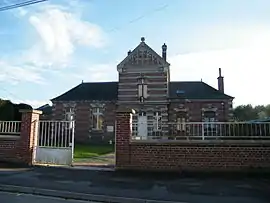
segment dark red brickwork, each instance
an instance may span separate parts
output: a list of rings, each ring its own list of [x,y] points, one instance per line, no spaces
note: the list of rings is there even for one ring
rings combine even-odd
[[[31,165],[32,164],[33,154],[33,148],[34,148],[37,135],[36,130],[37,130],[37,126],[41,112],[40,111],[30,110],[24,110],[26,111],[22,111],[22,115],[21,132],[20,136],[6,136],[4,135],[0,137],[0,162],[3,161],[13,162],[27,164],[27,165]]]
[[[250,144],[238,143],[219,143],[215,144],[199,143],[189,143],[185,144],[180,142],[174,143],[153,143],[149,142],[143,143],[130,142],[130,133],[131,129],[130,124],[131,111],[122,110],[117,113],[116,120],[117,118],[116,139],[116,168],[119,169],[152,170],[172,171],[193,170],[201,170],[205,171],[214,170],[222,171],[227,170],[231,171],[255,169],[270,169],[270,144],[254,143]]]
[[[115,160],[117,169],[118,168],[123,168],[121,167],[129,166],[130,162],[130,139],[129,139],[132,127],[131,122],[131,116],[133,112],[126,109],[118,109],[116,115],[116,139],[115,143],[116,153],[116,160]]]
[[[175,171],[188,170],[235,170],[259,168],[270,168],[270,145],[261,145],[223,144],[183,144],[179,143],[171,144],[143,144],[133,143],[129,145],[130,160],[124,167],[135,169],[158,170],[171,170]]]
[[[113,101],[109,102],[97,102],[99,103],[103,103],[105,104],[103,113],[104,117],[104,126],[103,130],[99,131],[92,131],[91,103],[98,103],[93,101],[82,101],[78,102],[75,102],[76,105],[74,109],[75,117],[75,143],[85,143],[89,142],[94,143],[108,143],[112,140],[114,140],[114,132],[107,132],[107,126],[115,126],[115,116],[116,102]],[[53,113],[52,120],[65,120],[65,105],[70,104],[67,102],[55,102],[53,108]]]
[[[76,102],[75,113],[75,123],[76,121],[75,130],[75,141],[81,143],[85,143],[89,142],[94,143],[107,143],[111,140],[114,140],[114,133],[107,133],[106,130],[107,126],[115,126],[115,112],[117,107],[115,101],[107,102],[105,103],[104,114],[104,131],[95,132],[91,130],[91,117],[90,104],[96,101],[82,101],[80,102]],[[213,108],[217,108],[217,121],[229,121],[229,114],[231,110],[227,100],[223,100],[225,101],[219,100],[215,101],[211,100],[207,101],[202,101],[198,100],[198,101],[187,102],[183,101],[175,101],[171,102],[168,106],[168,114],[170,122],[175,122],[175,114],[176,116],[175,108],[177,108],[181,105],[184,105],[184,108],[188,108],[189,120],[191,122],[202,122],[202,108],[207,108],[210,103]],[[65,118],[64,115],[65,109],[64,104],[69,104],[64,102],[55,102],[53,109],[53,114],[50,119],[53,120],[62,120]],[[95,102],[98,103],[103,103],[101,102]],[[224,104],[222,107],[222,103]]]
[[[184,101],[175,101],[170,103],[169,106],[169,117],[171,122],[175,121],[172,119],[175,114],[175,108],[179,107],[179,105],[183,105],[184,107],[188,109],[189,119],[190,122],[201,122],[202,120],[202,109],[205,108],[207,109],[209,104],[211,104],[212,108],[217,108],[217,113],[216,120],[222,122],[226,122],[230,120],[230,118],[229,114],[230,114],[232,109],[231,108],[226,100],[222,101],[223,100],[211,101],[212,100],[206,101],[201,101],[203,100],[195,102],[195,101],[190,102]]]

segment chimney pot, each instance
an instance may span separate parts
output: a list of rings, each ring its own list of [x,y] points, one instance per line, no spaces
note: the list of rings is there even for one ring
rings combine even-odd
[[[224,77],[223,77],[221,72],[221,68],[219,68],[219,75],[217,79],[218,79],[218,90],[223,93],[224,93]]]
[[[166,62],[167,54],[167,45],[164,43],[162,46],[162,57]]]

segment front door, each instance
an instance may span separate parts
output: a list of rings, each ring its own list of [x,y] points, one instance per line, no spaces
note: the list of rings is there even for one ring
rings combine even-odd
[[[138,118],[138,135],[142,140],[146,140],[147,138],[148,131],[147,130],[147,116],[141,115],[139,115]]]

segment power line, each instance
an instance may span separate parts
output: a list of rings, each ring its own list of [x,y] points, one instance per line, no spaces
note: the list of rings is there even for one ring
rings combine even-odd
[[[129,21],[124,25],[110,29],[111,30],[105,31],[108,33],[116,31],[121,29],[122,28],[127,26],[128,25],[136,22],[143,19],[148,16],[153,14],[154,13],[161,11],[165,9],[170,5],[166,4],[164,5],[163,5],[154,9],[149,12],[147,12],[133,19],[132,19]]]
[[[147,12],[133,19],[132,19],[125,24],[125,25],[118,27],[113,28],[107,31],[107,33],[108,33],[119,30],[122,28],[127,26],[128,25],[136,22],[143,19],[148,16],[153,14],[154,13],[161,11],[167,8],[168,6],[168,4],[164,4],[166,5],[163,5],[154,9],[149,12]],[[8,6],[0,7],[0,12],[3,11],[17,8],[34,4],[44,2],[49,0],[29,0],[31,1],[27,1],[19,3],[18,3]],[[22,98],[20,98],[6,89],[2,87],[0,87],[0,89],[4,90],[4,91],[13,96],[17,98],[18,99],[22,100]],[[12,78],[15,80],[19,81],[19,80],[13,77],[10,78]]]
[[[31,5],[47,1],[49,0],[28,0],[30,1],[26,1],[19,3],[14,3],[14,4],[1,7],[0,8],[0,12],[3,11],[4,11],[17,8]]]
[[[1,89],[16,99],[24,101],[23,100],[22,98],[17,96],[18,95],[13,94],[13,93],[2,86],[0,86],[0,90]],[[0,71],[3,72],[7,75],[8,75],[8,78],[10,78],[17,82],[21,82],[21,80],[18,80],[20,79],[13,77],[15,76],[11,76],[8,72],[4,71]]]
[[[7,88],[1,87],[0,88],[1,89],[16,99],[23,101],[23,99],[14,94],[6,89]]]

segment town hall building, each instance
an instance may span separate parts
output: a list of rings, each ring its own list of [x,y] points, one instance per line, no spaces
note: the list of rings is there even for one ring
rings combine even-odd
[[[134,109],[136,113],[133,117],[133,134],[143,139],[150,137],[163,135],[170,132],[169,123],[174,123],[182,129],[183,124],[190,122],[226,122],[232,120],[232,102],[234,98],[224,93],[224,79],[219,68],[218,83],[218,90],[201,81],[170,81],[170,65],[167,59],[167,44],[162,45],[162,52],[161,56],[147,45],[143,36],[138,46],[132,51],[128,51],[127,55],[123,61],[118,64],[116,68],[118,72],[118,81],[112,82],[84,82],[61,95],[51,100],[53,104],[52,115],[53,119],[60,120],[75,119],[75,142],[108,142],[114,140],[115,117],[116,110],[122,107]]]

